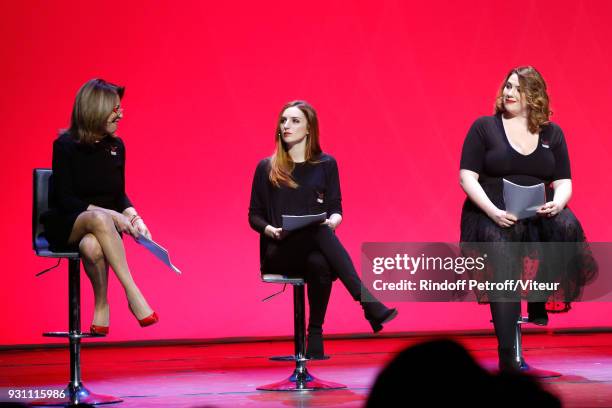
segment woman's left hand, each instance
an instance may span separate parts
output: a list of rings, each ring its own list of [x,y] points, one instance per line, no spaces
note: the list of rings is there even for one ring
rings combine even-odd
[[[323,224],[328,226],[331,230],[335,230],[337,228],[338,224],[338,223],[333,221],[332,219],[328,218],[323,223]]]
[[[151,236],[150,232],[141,217],[134,222],[134,226],[139,235],[141,235],[150,240]]]
[[[537,210],[537,214],[541,216],[548,217],[552,217],[557,215],[563,208],[558,204],[553,201],[550,201],[545,204]]]

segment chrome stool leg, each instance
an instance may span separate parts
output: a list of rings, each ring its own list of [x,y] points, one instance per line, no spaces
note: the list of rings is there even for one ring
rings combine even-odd
[[[294,339],[295,355],[291,359],[295,361],[296,366],[292,375],[288,378],[282,381],[262,386],[257,387],[258,390],[277,391],[303,391],[329,389],[339,389],[346,388],[346,386],[338,383],[321,380],[315,377],[308,372],[306,365],[308,359],[305,358],[306,350],[305,298],[305,292],[304,283],[299,284],[293,284],[294,314]]]
[[[96,394],[88,390],[83,384],[81,380],[81,361],[80,357],[81,345],[81,339],[89,337],[104,337],[101,335],[81,332],[80,305],[80,258],[69,258],[69,332],[57,332],[43,333],[47,337],[69,337],[70,365],[70,381],[65,390],[63,398],[44,399],[33,401],[30,405],[39,406],[76,406],[82,404],[94,405],[107,404],[122,402],[122,398],[106,395]]]

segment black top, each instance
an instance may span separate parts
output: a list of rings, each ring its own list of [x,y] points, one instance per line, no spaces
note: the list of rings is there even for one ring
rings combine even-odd
[[[50,208],[54,208],[64,214],[72,214],[84,212],[90,204],[120,212],[133,205],[125,193],[125,148],[121,139],[117,137],[107,136],[97,143],[90,145],[79,143],[68,133],[64,133],[55,140],[53,146],[53,186],[50,196]]]
[[[464,142],[460,165],[461,169],[471,170],[479,174],[479,178],[497,178],[504,177],[510,180],[515,179],[518,184],[530,185],[530,178],[533,183],[545,182],[549,183],[555,180],[571,178],[570,166],[566,143],[561,127],[553,123],[544,126],[539,135],[539,141],[535,151],[528,155],[524,155],[515,150],[510,144],[504,130],[501,115],[497,115],[481,117],[474,122],[469,131]]]
[[[578,299],[586,282],[592,281],[594,266],[590,250],[585,243],[584,230],[568,207],[554,217],[535,216],[517,221],[512,227],[502,228],[492,221],[479,207],[466,196],[461,215],[461,233],[462,251],[477,255],[492,251],[496,254],[482,271],[472,270],[470,278],[480,281],[500,281],[520,279],[536,279],[541,282],[554,282],[560,284],[556,290],[538,293],[523,291],[516,295],[530,301],[547,302],[546,308],[551,311],[564,312],[569,310],[569,302]],[[505,203],[503,197],[503,177],[520,185],[545,184],[547,200],[551,200],[555,195],[551,187],[552,181],[571,178],[570,163],[565,139],[562,131],[558,125],[551,123],[542,127],[536,149],[531,154],[523,155],[511,146],[504,130],[501,115],[480,117],[472,125],[465,139],[459,168],[473,171],[479,174],[479,182],[487,196],[497,208],[505,210]],[[509,292],[482,291],[476,291],[479,302],[487,302],[504,298]],[[562,243],[576,242],[576,246],[566,245],[561,246],[566,253],[560,254],[536,243]],[[539,265],[536,272],[529,268],[524,268],[521,260],[524,256],[537,260]],[[530,244],[506,246],[497,244],[501,242],[526,242]],[[509,256],[519,256],[517,262],[510,261]],[[480,244],[487,242],[497,243],[493,246]],[[464,243],[478,243],[472,246]]]
[[[282,226],[282,215],[305,215],[326,212],[328,217],[334,213],[342,214],[340,185],[337,164],[332,156],[322,153],[317,159],[317,163],[296,163],[292,176],[298,185],[296,189],[286,186],[276,187],[269,181],[270,161],[269,157],[259,162],[253,180],[249,211],[249,222],[252,228],[259,233],[263,233],[267,224],[277,228]]]

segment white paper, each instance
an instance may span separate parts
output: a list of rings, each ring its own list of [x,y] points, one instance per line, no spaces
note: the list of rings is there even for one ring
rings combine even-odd
[[[516,216],[519,220],[531,217],[536,215],[537,209],[544,205],[546,201],[545,188],[544,183],[531,186],[524,186],[518,185],[503,178],[503,194],[506,210],[508,212]]]
[[[282,230],[288,232],[293,231],[315,224],[320,224],[327,219],[326,213],[320,213],[322,214],[310,215],[297,216],[291,215],[282,215]]]
[[[181,271],[175,266],[171,263],[168,251],[164,248],[152,240],[150,240],[145,237],[141,235],[135,239],[137,243],[141,244],[143,246],[152,253],[152,254],[163,262],[175,272],[180,275]]]

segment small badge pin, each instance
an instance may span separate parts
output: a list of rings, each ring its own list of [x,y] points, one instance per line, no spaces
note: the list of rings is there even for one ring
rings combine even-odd
[[[318,191],[318,196],[316,201],[321,204],[325,203],[324,202],[324,194],[319,192]]]

